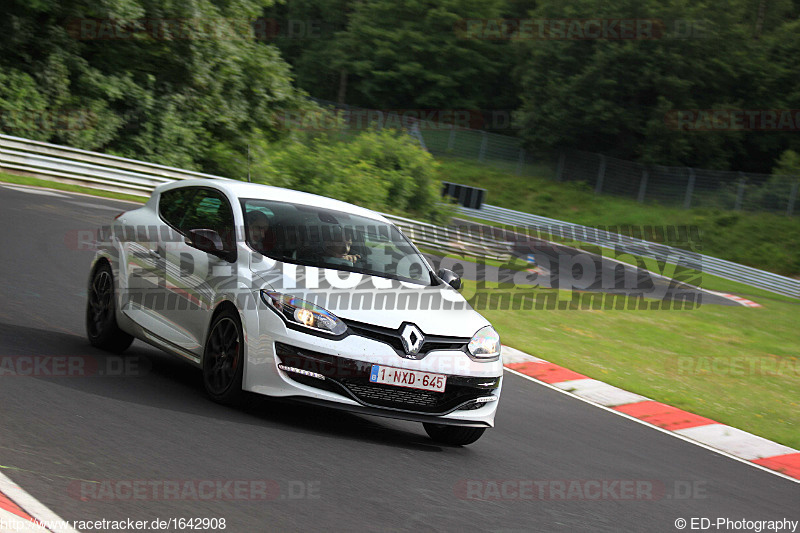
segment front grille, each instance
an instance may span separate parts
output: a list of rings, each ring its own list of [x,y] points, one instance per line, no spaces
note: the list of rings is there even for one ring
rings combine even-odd
[[[445,414],[457,409],[476,409],[484,405],[473,402],[476,398],[492,394],[500,386],[500,378],[478,378],[459,376],[448,376],[445,392],[435,392],[369,382],[369,377],[372,364],[312,351],[276,342],[276,352],[281,363],[287,366],[321,374],[325,376],[324,380],[295,373],[286,373],[291,379],[309,386],[338,393],[350,397],[366,406],[381,407],[428,414]]]
[[[411,389],[407,389],[371,383],[367,385],[347,380],[344,385],[358,398],[368,403],[389,406],[393,406],[406,409],[416,407],[423,409],[428,408],[435,408],[443,393]]]
[[[357,335],[372,339],[390,345],[400,356],[407,357],[400,335],[400,332],[403,326],[397,329],[392,329],[343,319],[350,331]],[[430,352],[440,350],[451,350],[466,351],[470,338],[431,335],[423,333],[424,341],[419,352],[412,358],[417,359],[421,359]]]

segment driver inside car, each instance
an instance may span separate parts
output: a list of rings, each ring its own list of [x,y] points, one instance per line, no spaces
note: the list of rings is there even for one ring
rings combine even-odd
[[[275,233],[270,227],[269,219],[266,214],[258,210],[254,210],[246,213],[245,215],[248,233],[248,241],[259,251],[270,251],[274,249],[276,244],[276,237]]]
[[[352,266],[361,259],[361,255],[351,253],[351,249],[353,241],[352,230],[340,230],[335,232],[335,236],[329,241],[325,245],[323,254],[325,262],[333,265]]]

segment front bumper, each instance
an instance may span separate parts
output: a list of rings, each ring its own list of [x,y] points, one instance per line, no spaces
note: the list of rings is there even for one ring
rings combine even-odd
[[[392,341],[352,326],[342,338],[328,338],[285,327],[286,323],[272,310],[259,306],[256,312],[243,315],[243,321],[251,320],[246,327],[247,360],[244,372],[244,388],[249,391],[273,397],[291,398],[361,413],[421,422],[478,427],[492,427],[502,386],[502,361],[476,362],[463,351],[439,342],[443,339],[432,337],[435,342],[423,358],[415,360],[402,357]],[[431,392],[368,382],[372,364],[447,375],[447,383],[444,393]]]
[[[334,356],[282,343],[275,342],[275,352],[281,369],[285,371],[289,378],[304,385],[349,397],[365,407],[386,409],[408,413],[443,416],[456,411],[465,411],[481,409],[487,404],[498,400],[501,377],[493,378],[458,376],[448,376],[444,393],[373,383],[369,380],[372,363]]]

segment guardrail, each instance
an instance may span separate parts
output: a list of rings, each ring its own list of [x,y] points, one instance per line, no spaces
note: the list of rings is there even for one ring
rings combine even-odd
[[[105,190],[147,197],[156,185],[178,179],[222,177],[31,140],[0,134],[0,169],[32,174],[54,180]],[[663,261],[680,254],[685,255],[685,251],[664,245],[549,218],[484,204],[480,210],[457,207],[462,215],[504,225],[510,228],[531,227],[542,233],[548,234],[568,232],[571,237],[580,236],[580,241]],[[391,215],[385,215],[396,224],[420,247],[439,252],[476,257],[486,257],[502,261],[509,259],[513,244],[463,229],[442,227]],[[699,263],[698,268],[707,273],[788,296],[800,298],[800,281],[761,270],[697,253]]]
[[[471,233],[463,228],[438,226],[393,215],[384,214],[385,217],[391,220],[420,248],[441,251],[462,256],[487,258],[502,262],[509,260],[512,254],[513,242],[500,241]]]
[[[222,177],[139,161],[11,136],[0,135],[0,169],[31,174],[53,180],[109,191],[145,197],[149,196],[153,189],[160,184],[180,179],[201,178],[227,179]],[[510,247],[506,244],[450,229],[391,215],[385,215],[404,231],[414,243],[422,248],[436,252],[474,257],[487,257],[501,261],[507,260],[510,256]]]
[[[30,173],[64,182],[110,191],[140,196],[148,196],[154,187],[162,183],[178,179],[199,178],[221,178],[212,175],[134,160],[11,136],[0,135],[0,168],[18,172]]]
[[[481,210],[458,207],[456,211],[465,216],[500,224],[507,228],[530,228],[541,234],[567,238],[612,249],[618,252],[652,258],[657,260],[670,262],[677,256],[685,258],[687,254],[685,250],[628,236],[545,217],[484,204]],[[791,297],[800,298],[800,281],[791,278],[710,256],[692,253],[692,258],[697,264],[691,266],[705,273]]]

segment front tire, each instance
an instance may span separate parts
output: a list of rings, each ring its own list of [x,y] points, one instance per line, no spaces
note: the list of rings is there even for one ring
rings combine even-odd
[[[486,428],[482,428],[442,425],[429,423],[423,423],[424,429],[433,440],[443,444],[464,446],[471,444],[478,440],[483,434]]]
[[[212,400],[225,405],[234,406],[242,405],[244,398],[244,392],[242,388],[244,359],[243,340],[244,336],[238,314],[227,308],[218,314],[213,320],[206,343],[203,360],[203,379],[206,392]]]
[[[88,340],[92,346],[115,353],[121,353],[130,346],[134,339],[131,335],[121,330],[118,326],[116,320],[116,304],[113,274],[109,264],[104,262],[97,266],[91,278],[88,290],[88,297],[86,313],[86,328]]]

